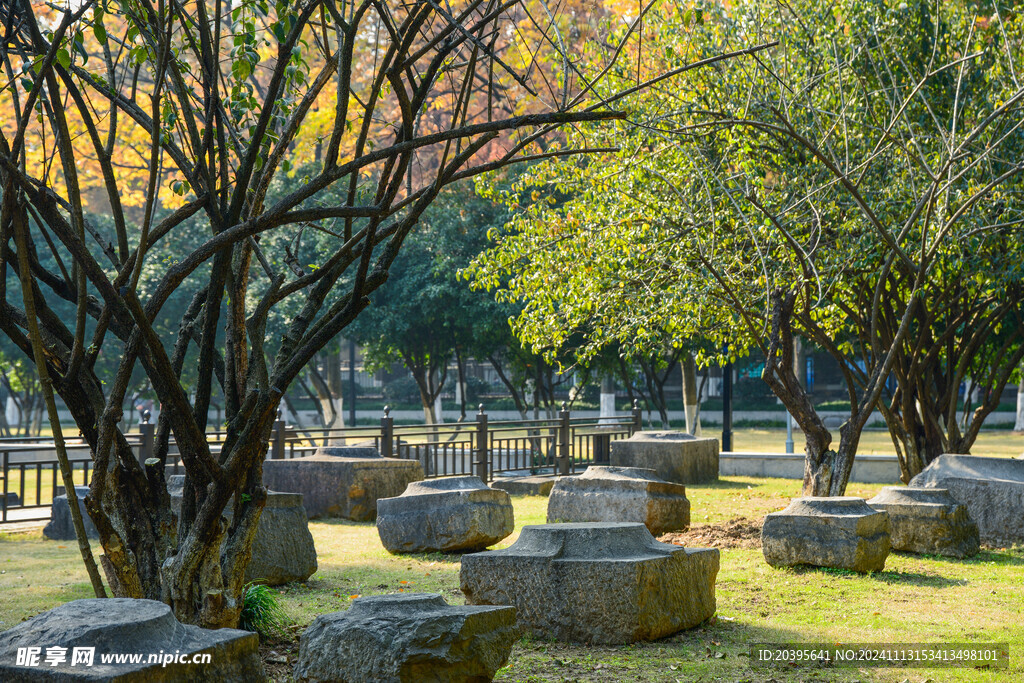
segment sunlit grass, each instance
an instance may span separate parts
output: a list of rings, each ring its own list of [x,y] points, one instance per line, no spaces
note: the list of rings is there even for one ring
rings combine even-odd
[[[499,680],[532,681],[770,681],[853,681],[969,683],[976,681],[1018,681],[1024,679],[1024,623],[1024,599],[1020,590],[1024,567],[1024,549],[990,550],[965,561],[892,553],[883,572],[866,575],[810,569],[777,570],[765,565],[759,549],[723,549],[717,585],[718,619],[701,627],[658,642],[621,647],[590,647],[527,639],[518,642],[508,666],[499,673]],[[461,603],[458,555],[426,554],[392,556],[382,548],[373,524],[331,520],[310,523],[318,552],[319,569],[308,582],[272,589],[289,618],[304,627],[320,613],[347,609],[355,596],[402,592],[439,592],[451,603]],[[879,642],[1010,642],[1012,666],[1004,671],[965,669],[751,669],[746,654],[751,643],[768,641]],[[0,630],[69,600],[92,595],[74,543],[46,541],[37,532],[0,537]],[[799,491],[799,481],[728,477],[713,486],[687,486],[694,524],[721,523],[739,516],[755,519],[784,507]],[[547,499],[535,497],[515,497],[517,532],[525,524],[544,522]],[[851,484],[847,494],[870,498],[881,485]],[[500,544],[507,547],[516,535]]]
[[[1004,429],[982,429],[970,452],[975,455],[997,457],[1015,457],[1024,453],[1024,434],[1017,433]],[[743,428],[733,430],[733,451],[745,452],[780,453],[785,451],[786,429]],[[857,453],[865,455],[895,455],[895,448],[887,430],[867,430],[862,433]],[[804,446],[802,432],[795,430],[794,437],[794,452],[803,454]],[[721,438],[721,429],[716,427],[705,428],[703,436]],[[833,431],[834,444],[838,444],[838,428]]]

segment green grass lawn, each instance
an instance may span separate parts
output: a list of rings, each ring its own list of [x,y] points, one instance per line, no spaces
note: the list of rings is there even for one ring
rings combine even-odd
[[[1024,453],[1024,434],[1016,433],[1009,430],[990,428],[981,431],[970,452],[975,455],[995,457],[1015,457]],[[784,452],[786,437],[786,429],[756,428],[744,428],[733,430],[733,450],[741,452],[769,452],[780,453]],[[895,455],[895,449],[888,430],[864,430],[859,443],[858,454],[869,455]],[[794,430],[795,453],[803,453],[804,447],[802,432]],[[703,436],[721,438],[721,428],[709,427],[703,430]],[[832,430],[834,445],[838,445],[838,429]]]
[[[497,679],[506,681],[808,681],[959,682],[1024,680],[1024,595],[1021,590],[1024,573],[1024,549],[988,549],[967,561],[891,553],[884,571],[868,575],[807,568],[779,570],[764,564],[755,531],[765,513],[783,508],[801,487],[798,481],[728,477],[713,486],[687,486],[694,527],[683,539],[691,546],[690,537],[709,539],[721,548],[721,568],[717,582],[718,613],[714,619],[700,627],[657,642],[618,647],[569,645],[533,639],[521,639]],[[331,520],[310,523],[319,556],[319,571],[305,584],[275,589],[297,633],[319,613],[347,609],[354,596],[411,591],[441,592],[452,603],[462,602],[458,586],[459,557],[436,554],[392,556],[383,549],[372,524]],[[747,655],[751,642],[1011,643],[1011,662],[1008,670],[947,669],[751,668]],[[44,540],[38,532],[0,537],[0,630],[71,599],[91,597],[75,544]],[[515,502],[517,532],[500,545],[512,543],[522,525],[544,522],[546,498],[516,497]],[[269,642],[264,649],[294,657],[296,641]],[[851,484],[847,494],[868,497],[878,492],[879,485]],[[750,521],[747,532],[733,538],[723,531],[737,526],[737,517]],[[287,680],[288,664],[268,667],[279,680]]]

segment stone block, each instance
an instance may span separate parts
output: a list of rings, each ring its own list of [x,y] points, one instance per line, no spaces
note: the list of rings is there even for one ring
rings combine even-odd
[[[652,469],[665,481],[682,484],[693,484],[717,481],[719,474],[719,448],[717,438],[698,438],[682,432],[666,431],[641,431],[626,439],[611,442],[610,465],[614,466]]]
[[[967,507],[969,515],[979,527],[981,542],[996,546],[1007,546],[1015,544],[1024,544],[1024,461],[1014,459],[948,454],[942,454],[910,481],[910,486],[947,489],[954,499]]]
[[[384,683],[418,683],[422,681],[490,681],[507,660],[518,634],[515,624],[515,609],[507,607],[449,606],[439,594],[404,594],[375,596],[356,599],[348,611],[319,615],[301,637],[299,657],[295,669],[295,680],[310,683],[361,683],[365,681]]]
[[[867,501],[869,507],[889,513],[891,545],[894,550],[926,554],[936,554],[960,558],[970,557],[979,553],[979,528],[970,517],[966,507],[955,500],[946,489],[895,486],[883,488],[878,495]]]
[[[644,524],[653,535],[687,528],[690,522],[690,505],[683,485],[667,482],[650,469],[592,466],[579,476],[559,478],[548,498],[547,522],[634,522]]]
[[[399,496],[409,483],[424,479],[423,465],[416,461],[381,457],[374,449],[324,448],[324,453],[300,458],[263,461],[263,480],[266,487],[276,490],[303,494],[303,504],[309,518],[328,517],[340,517],[358,521],[371,521],[376,518],[378,499]],[[328,454],[339,451],[354,451],[361,454],[355,457]]]
[[[887,513],[872,509],[863,498],[849,497],[804,497],[794,499],[785,510],[768,514],[764,521],[761,538],[763,554],[768,564],[774,566],[808,565],[866,572],[882,570],[890,549],[889,519]]]
[[[564,641],[603,644],[619,644],[658,639],[701,624],[715,613],[715,582],[719,567],[718,549],[691,549],[657,542],[642,524],[613,523],[526,525],[512,547],[463,556],[460,574],[461,588],[469,604],[515,605],[521,629],[536,636]]]
[[[75,540],[76,536],[72,520],[69,504],[66,493],[55,497],[52,502],[51,509],[51,518],[43,530],[43,535],[52,540]],[[90,490],[88,486],[75,486],[79,507],[88,538],[93,539],[98,539],[99,535],[85,508],[84,499]]]
[[[317,571],[317,555],[300,494],[268,491],[267,500],[259,520],[252,547],[252,556],[244,580],[276,585],[305,580]],[[180,513],[184,475],[174,475],[168,479],[168,491],[171,497],[171,507],[176,515]],[[228,504],[224,514],[230,519],[233,515],[233,501]]]
[[[178,622],[167,605],[153,600],[112,598],[75,600],[43,613],[0,633],[0,682],[21,683],[49,681],[106,681],[150,683],[190,683],[232,681],[266,681],[266,676],[260,656],[258,636],[254,633],[232,629],[208,630]],[[41,647],[40,663],[34,666],[17,664],[18,648]],[[144,654],[142,663],[103,664],[101,654]],[[75,648],[94,648],[92,666],[79,663],[72,665]],[[47,648],[66,648],[64,661],[55,666],[45,663]],[[178,655],[177,663],[149,662],[149,654]],[[207,663],[192,663],[193,656],[206,654],[210,656]]]
[[[514,512],[508,493],[487,487],[477,476],[459,476],[433,479],[410,483],[402,495],[378,500],[377,530],[385,548],[392,553],[481,550],[496,543],[511,534],[514,528]]]
[[[513,495],[549,496],[556,479],[553,475],[532,475],[530,476],[516,476],[494,479],[489,486],[493,488],[502,490]]]

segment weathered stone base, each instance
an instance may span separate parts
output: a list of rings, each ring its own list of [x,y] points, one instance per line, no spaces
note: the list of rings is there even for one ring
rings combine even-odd
[[[510,607],[449,606],[439,594],[406,594],[377,596],[356,599],[349,610],[318,616],[302,636],[295,678],[302,682],[361,683],[367,680],[382,683],[417,683],[421,681],[490,681],[498,669],[505,664],[518,634],[515,624],[515,610]]]
[[[686,528],[690,522],[690,503],[686,497],[684,485],[668,482],[657,476],[653,470],[636,468],[590,466],[583,474],[576,477],[562,477],[555,485],[549,498],[547,512],[547,522],[627,522],[642,523],[655,535]]]
[[[870,508],[863,499],[854,497],[806,497],[794,499],[784,511],[767,514],[762,529],[762,549],[766,562],[773,566],[809,565],[865,572],[882,570],[890,549],[889,519],[887,514]]]
[[[247,568],[245,580],[275,585],[305,580],[317,570],[317,555],[300,494],[268,491],[267,500],[261,515],[253,541],[251,562]],[[168,489],[171,499],[171,507],[176,516],[180,513],[185,475],[173,475],[168,481]],[[229,502],[225,512],[228,519],[232,518],[233,502]]]
[[[506,477],[493,480],[490,485],[493,488],[503,490],[512,495],[526,495],[545,496],[549,495],[556,481],[556,477],[552,475],[533,475],[520,477]]]
[[[719,474],[719,442],[712,438],[698,438],[682,432],[664,431],[635,432],[629,439],[612,441],[610,445],[611,451],[609,464],[614,466],[652,469],[665,481],[682,484],[693,484],[717,481]]]
[[[0,633],[0,682],[15,683],[62,681],[106,681],[152,683],[181,682],[265,681],[266,677],[258,648],[258,636],[254,633],[232,629],[207,630],[179,623],[165,603],[149,600],[112,598],[76,600],[60,606]],[[102,664],[101,654],[146,654],[160,654],[187,656],[189,663]],[[41,647],[40,663],[35,666],[17,666],[18,648]],[[75,648],[95,648],[92,667],[81,664],[71,665]],[[51,647],[66,648],[66,660],[57,666],[45,664],[46,651]],[[191,657],[198,654],[209,654],[209,663],[191,663]]]
[[[66,494],[56,496],[53,500],[51,508],[51,519],[44,528],[43,535],[52,540],[75,540],[76,536],[70,510],[70,506]],[[93,539],[99,539],[98,532],[87,512],[83,500],[90,490],[88,486],[75,486],[79,507],[88,538]]]
[[[377,499],[399,496],[410,482],[423,480],[424,474],[421,464],[415,461],[376,457],[340,457],[320,454],[306,457],[282,460],[268,460],[264,462],[263,480],[265,485],[273,490],[299,493],[303,494],[303,504],[309,518],[328,517],[340,517],[358,521],[373,521],[377,514]]]
[[[715,581],[719,567],[718,549],[689,549],[657,542],[642,524],[587,523],[526,526],[515,544],[505,549],[463,556],[460,577],[462,591],[470,604],[515,605],[520,627],[536,636],[574,642],[618,644],[657,639],[701,623],[715,614]]]
[[[963,455],[943,454],[910,481],[911,486],[947,489],[956,501],[966,506],[970,517],[978,525],[981,542],[996,546],[1007,546],[1015,544],[1024,544],[1024,460]]]
[[[979,528],[971,519],[965,506],[959,503],[944,489],[908,487],[884,487],[877,496],[867,502],[870,507],[889,513],[891,545],[894,550],[925,554],[936,554],[959,558],[971,557],[979,552]]]
[[[480,550],[494,544],[511,534],[514,528],[514,512],[508,493],[487,487],[477,476],[461,476],[434,479],[411,483],[402,495],[378,500],[377,530],[385,548],[391,553]]]

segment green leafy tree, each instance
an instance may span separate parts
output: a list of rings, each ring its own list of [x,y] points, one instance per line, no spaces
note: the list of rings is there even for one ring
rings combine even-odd
[[[667,60],[680,57],[695,62],[739,45],[778,40],[778,45],[755,59],[731,60],[688,74],[678,87],[652,89],[630,102],[644,126],[585,132],[588,142],[622,151],[572,164],[546,164],[521,184],[534,189],[533,204],[522,205],[515,232],[473,267],[481,286],[506,287],[500,296],[526,303],[515,331],[535,347],[557,348],[583,329],[589,342],[579,353],[584,358],[615,341],[637,356],[657,347],[666,335],[677,346],[694,337],[708,340],[713,351],[699,354],[704,363],[759,350],[766,360],[762,376],[805,433],[805,494],[838,495],[844,493],[861,433],[889,379],[905,360],[925,361],[920,347],[950,301],[940,295],[953,276],[976,279],[979,292],[1006,282],[985,263],[991,254],[1019,244],[1021,154],[1020,20],[1015,14],[980,14],[973,3],[775,2],[749,0],[725,5],[704,2],[694,9],[665,8],[645,48]],[[842,371],[851,407],[836,445],[794,372],[793,349],[796,335],[832,354]],[[915,387],[901,386],[896,408],[906,407]],[[948,345],[958,337],[938,334]]]

